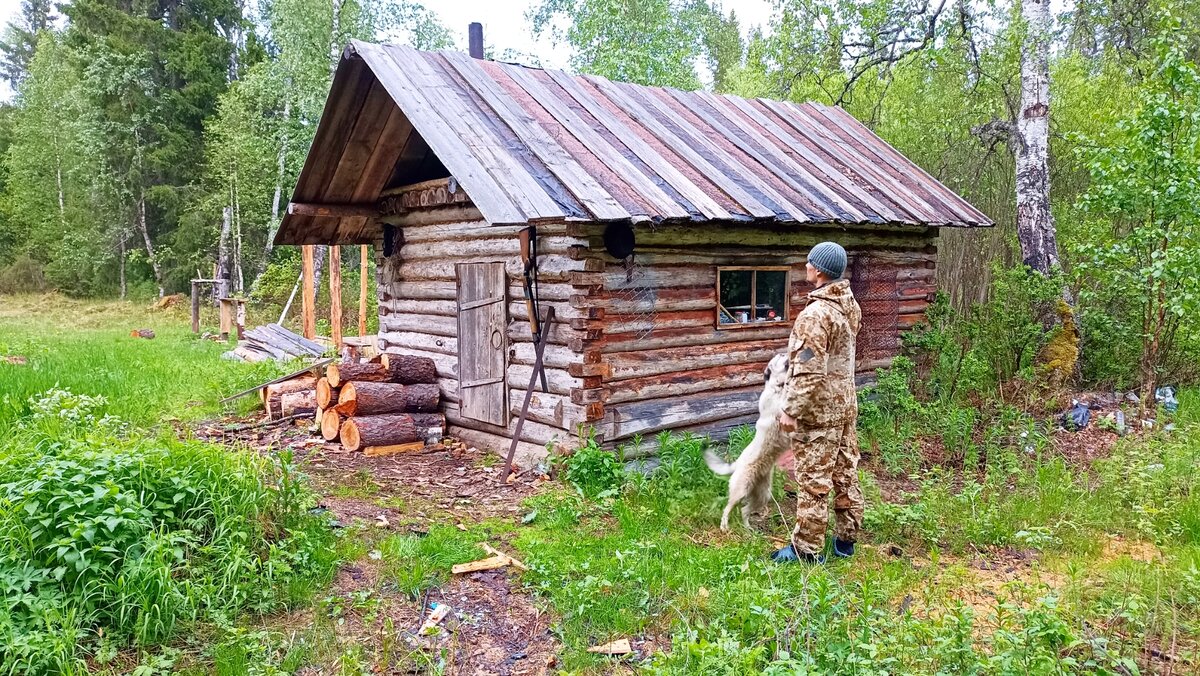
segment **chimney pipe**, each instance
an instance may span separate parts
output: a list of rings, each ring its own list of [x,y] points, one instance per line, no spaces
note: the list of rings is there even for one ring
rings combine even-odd
[[[477,22],[473,22],[469,24],[468,34],[469,32],[469,54],[472,58],[479,59],[484,59],[483,32],[483,28],[481,23]]]

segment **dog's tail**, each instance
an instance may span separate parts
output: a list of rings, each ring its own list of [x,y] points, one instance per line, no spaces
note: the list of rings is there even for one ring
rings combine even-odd
[[[704,455],[705,461],[710,470],[719,475],[729,475],[733,473],[734,467],[732,463],[728,463],[723,461],[715,454],[711,451],[706,450]]]

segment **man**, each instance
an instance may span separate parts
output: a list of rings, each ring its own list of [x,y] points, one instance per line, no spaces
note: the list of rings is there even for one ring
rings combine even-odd
[[[789,342],[789,376],[784,392],[784,405],[779,417],[780,426],[790,436],[797,483],[797,521],[791,538],[792,544],[773,553],[772,560],[823,563],[830,491],[834,498],[835,522],[834,556],[852,556],[863,516],[863,499],[857,476],[859,455],[856,436],[857,398],[854,380],[855,366],[855,341],[861,322],[861,311],[844,276],[847,260],[845,249],[834,242],[823,242],[812,248],[806,262],[807,281],[815,285],[804,310],[798,315]]]

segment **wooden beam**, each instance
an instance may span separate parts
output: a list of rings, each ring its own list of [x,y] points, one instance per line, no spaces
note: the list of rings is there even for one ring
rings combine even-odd
[[[361,204],[317,204],[288,202],[288,214],[293,215],[320,217],[361,217],[374,218],[380,215],[377,205]]]
[[[366,321],[367,317],[366,310],[366,306],[368,290],[368,245],[362,245],[360,249],[360,283],[359,304],[358,335],[361,337],[366,335]]]
[[[343,320],[342,303],[342,287],[340,245],[331,245],[329,252],[329,279],[331,302],[330,312],[331,336],[335,350],[340,351],[342,344],[342,324]]]
[[[302,245],[302,287],[301,291],[302,301],[302,331],[305,338],[312,339],[316,337],[314,283],[314,245]]]

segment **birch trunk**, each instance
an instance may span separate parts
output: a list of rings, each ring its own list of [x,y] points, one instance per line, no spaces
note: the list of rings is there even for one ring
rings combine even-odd
[[[256,275],[262,275],[269,262],[270,256],[273,250],[273,241],[280,225],[280,216],[281,202],[286,172],[286,162],[289,150],[289,124],[291,112],[290,84],[290,78],[285,84],[285,100],[283,112],[283,131],[277,159],[277,176],[272,203],[272,213],[262,258]]]
[[[127,295],[126,264],[126,258],[127,254],[126,247],[126,234],[122,232],[119,239],[119,259],[120,257],[119,267],[120,298],[124,300]]]
[[[1049,134],[1050,88],[1048,63],[1050,18],[1049,0],[1023,0],[1021,9],[1027,32],[1022,54],[1021,77],[1021,104],[1017,122],[1018,137],[1016,167],[1017,232],[1024,263],[1044,275],[1059,264],[1055,227],[1049,200]]]
[[[217,256],[217,271],[215,276],[218,281],[214,301],[228,295],[230,274],[229,267],[230,254],[229,249],[232,226],[231,207],[225,206],[222,212],[222,223],[219,240]]]
[[[314,281],[312,290],[313,294],[313,308],[317,308],[317,303],[321,286],[321,278],[325,263],[327,246],[314,246],[314,273],[313,277]]]
[[[136,208],[136,226],[142,234],[148,257],[158,288],[160,299],[164,296],[165,292],[160,264],[157,258],[148,228],[146,219],[144,190],[139,190]]]
[[[235,173],[235,187],[233,197],[233,211],[232,215],[233,229],[233,243],[232,260],[234,287],[234,292],[240,295],[244,290],[244,279],[242,261],[242,236],[240,204],[240,189],[238,191]]]

